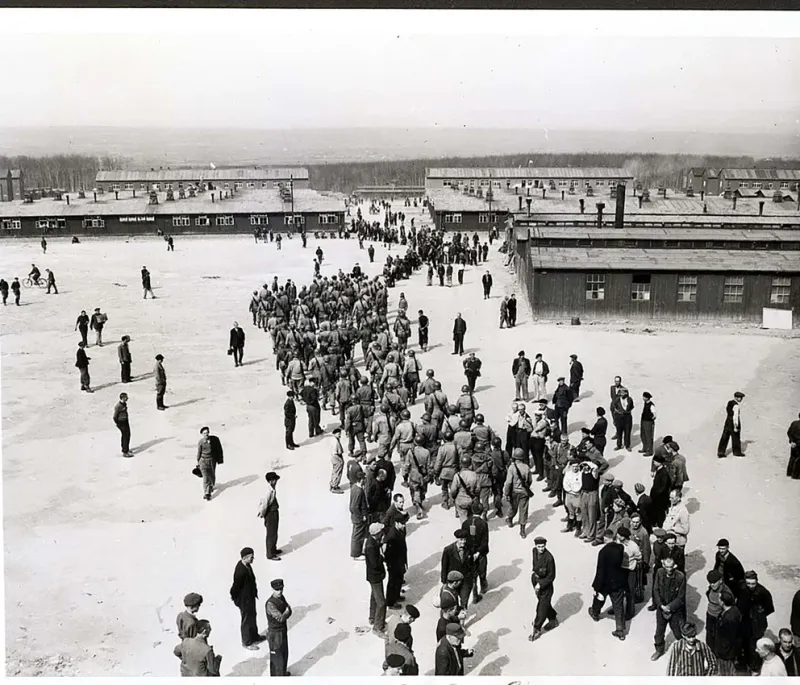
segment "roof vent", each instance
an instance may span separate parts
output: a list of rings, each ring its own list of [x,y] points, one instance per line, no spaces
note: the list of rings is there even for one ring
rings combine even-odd
[[[149,196],[149,204],[151,205],[155,205],[159,204],[157,192],[155,190],[151,190]]]

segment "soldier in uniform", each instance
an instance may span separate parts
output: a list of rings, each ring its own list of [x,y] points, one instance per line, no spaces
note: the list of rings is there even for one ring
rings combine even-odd
[[[267,636],[270,652],[270,677],[290,676],[292,674],[287,670],[288,662],[288,645],[287,622],[292,614],[292,609],[283,595],[284,587],[284,582],[281,578],[271,581],[272,594],[266,603],[266,611],[268,627]]]
[[[356,441],[358,441],[359,449],[363,455],[367,452],[365,436],[365,423],[362,404],[357,403],[348,405],[344,416],[344,429],[348,436],[348,452],[350,457],[354,455]]]
[[[473,587],[473,601],[476,603],[481,601],[482,595],[486,593],[488,588],[487,573],[489,546],[489,530],[488,525],[483,517],[485,511],[480,502],[473,502],[469,517],[462,524],[462,528],[467,534],[466,548],[472,556],[475,569],[476,577]],[[480,593],[478,587],[478,579],[480,583]]]
[[[462,394],[456,402],[456,406],[461,419],[467,421],[467,431],[471,426],[472,422],[474,421],[475,411],[479,409],[480,405],[473,395],[473,390],[468,384],[461,387]]]
[[[530,488],[532,481],[530,469],[524,461],[525,456],[523,450],[519,448],[515,448],[512,455],[513,462],[508,469],[507,476],[504,486],[504,495],[510,505],[508,518],[506,518],[509,528],[513,528],[515,515],[519,512],[520,536],[524,539],[527,535],[526,528],[527,524],[529,500],[534,495]]]
[[[478,477],[472,469],[472,461],[471,456],[465,455],[460,457],[460,468],[459,472],[455,474],[450,489],[450,495],[454,499],[456,510],[456,514],[461,522],[467,519],[471,508],[472,502],[478,499],[479,495]]]
[[[414,447],[407,452],[407,456],[402,465],[403,470],[402,474],[403,482],[407,482],[412,498],[412,503],[417,507],[417,520],[425,517],[424,501],[427,493],[427,485],[432,479],[433,465],[430,452],[423,446],[424,436],[417,434],[414,438]]]

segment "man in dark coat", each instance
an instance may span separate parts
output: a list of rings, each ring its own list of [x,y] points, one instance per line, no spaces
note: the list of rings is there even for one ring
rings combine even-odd
[[[200,471],[203,478],[204,499],[210,502],[216,482],[215,474],[217,465],[224,463],[224,454],[221,442],[217,436],[211,435],[209,427],[203,426],[200,431],[202,437],[198,443],[197,454],[197,467]]]
[[[408,567],[408,554],[406,538],[406,524],[410,515],[404,510],[404,497],[401,493],[393,497],[393,503],[384,517],[384,523],[386,527],[384,555],[388,577],[386,588],[386,603],[389,608],[397,609],[402,598],[401,592],[405,574]]]
[[[454,322],[453,330],[454,350],[452,354],[456,354],[463,355],[464,351],[464,337],[467,329],[467,325],[459,312]]]
[[[316,378],[311,378],[307,379],[307,383],[302,389],[300,393],[300,398],[305,404],[307,413],[309,438],[313,438],[324,433],[320,425],[321,416],[320,395]]]
[[[279,521],[280,517],[279,512],[279,503],[277,497],[277,483],[280,477],[276,472],[270,471],[264,476],[267,482],[267,486],[265,496],[260,500],[259,507],[258,516],[263,519],[266,531],[266,556],[268,560],[275,561],[280,561],[281,550],[277,548]]]
[[[565,378],[562,376],[557,379],[558,384],[553,395],[553,400],[556,418],[562,433],[568,433],[568,412],[572,405],[574,398],[572,391],[565,383]]]
[[[793,597],[791,606],[790,623],[790,629],[797,640],[800,641],[800,590],[798,590]]]
[[[754,674],[758,674],[761,667],[762,660],[756,651],[756,642],[763,637],[768,627],[768,617],[775,612],[771,592],[759,583],[757,573],[751,570],[746,572],[744,579],[740,584],[737,599],[737,605],[742,615],[742,640],[740,656],[740,662],[743,667],[748,668]]]
[[[547,539],[537,536],[534,540],[534,548],[532,552],[532,568],[531,581],[538,599],[535,618],[533,624],[533,633],[529,636],[529,641],[534,641],[540,637],[543,631],[549,631],[558,626],[557,614],[552,605],[552,601],[554,590],[553,585],[556,574],[556,565],[552,553],[546,549]]]
[[[491,275],[489,271],[485,271],[487,272],[482,276],[482,282],[484,295],[484,299],[490,299],[491,288],[493,284],[493,280]]]
[[[604,545],[598,552],[596,572],[592,587],[595,593],[592,605],[588,612],[595,621],[600,621],[600,613],[607,597],[610,597],[614,614],[616,629],[611,634],[624,642],[626,628],[624,600],[628,580],[627,575],[622,567],[624,554],[624,547],[616,541],[614,532],[608,529],[604,533]]]
[[[745,396],[743,392],[736,392],[733,399],[729,401],[726,406],[726,417],[721,437],[718,445],[717,456],[720,458],[725,458],[728,444],[732,440],[733,456],[743,457],[741,442],[741,433],[740,406]]]
[[[645,486],[641,483],[636,483],[634,487],[636,495],[638,496],[636,503],[636,509],[640,515],[642,524],[649,534],[652,534],[653,528],[652,515],[652,500],[650,496],[645,493]]]
[[[435,654],[435,676],[464,676],[464,659],[472,657],[474,653],[473,650],[466,650],[461,647],[465,632],[459,623],[450,623],[446,626],[445,634],[438,643]]]
[[[800,479],[800,415],[798,415],[798,420],[793,421],[790,425],[787,431],[787,436],[789,440],[790,448],[790,455],[787,467],[787,476],[793,479]]]
[[[242,366],[243,355],[245,343],[245,331],[239,326],[238,322],[235,321],[230,332],[229,343],[229,348],[232,352],[232,354],[236,367]]]
[[[515,294],[512,294],[507,303],[507,311],[508,323],[509,327],[515,327],[516,323],[517,313],[517,302]]]
[[[659,527],[663,525],[668,510],[670,505],[669,499],[669,495],[671,488],[671,480],[668,471],[665,467],[663,458],[654,457],[653,461],[656,468],[653,478],[653,483],[651,487],[650,496],[652,503],[652,523],[655,527]]]
[[[89,327],[90,319],[85,310],[82,310],[80,315],[76,320],[75,330],[80,330],[81,339],[84,343],[88,345],[88,339],[87,339]]]
[[[93,391],[90,386],[89,362],[91,358],[87,356],[85,351],[86,343],[81,340],[78,344],[79,348],[76,353],[76,358],[75,367],[79,369],[80,375],[81,391],[92,393]]]
[[[369,622],[373,627],[373,632],[379,636],[385,638],[386,618],[386,601],[383,582],[386,575],[380,541],[384,532],[384,524],[375,522],[369,526],[369,533],[364,546],[364,551],[366,566],[366,577],[371,589],[369,608]]]
[[[742,615],[736,605],[736,600],[732,592],[726,589],[719,595],[723,610],[717,620],[716,631],[713,644],[709,645],[718,662],[718,671],[720,676],[736,676],[735,664],[740,651]]]
[[[156,396],[156,401],[157,409],[162,411],[168,408],[164,403],[164,397],[167,386],[167,376],[163,364],[164,356],[160,354],[155,356],[156,363],[154,368],[154,372]]]
[[[468,358],[463,362],[464,373],[467,379],[470,393],[474,393],[477,378],[481,376],[482,361],[476,357],[474,352],[470,352]]]
[[[132,358],[128,344],[130,340],[130,336],[124,335],[118,348],[118,359],[120,364],[121,374],[121,382],[126,383],[131,382],[131,368]]]
[[[424,314],[423,310],[418,310],[418,342],[422,351],[426,353],[428,344],[429,324],[429,318]]]
[[[614,418],[616,433],[616,449],[620,451],[624,447],[627,451],[631,451],[632,411],[635,405],[626,388],[622,387],[619,392],[612,402],[612,414]]]
[[[270,676],[274,677],[291,676],[287,670],[288,662],[288,645],[287,622],[292,614],[292,609],[283,595],[284,587],[284,580],[275,578],[270,584],[273,592],[266,604],[266,612],[268,624],[267,636],[270,652]]]
[[[147,293],[149,292],[153,300],[156,298],[152,290],[151,283],[151,275],[146,266],[143,266],[141,272],[141,276],[143,291],[144,292],[143,299],[146,299]]]
[[[745,578],[745,572],[743,566],[736,556],[731,553],[729,548],[730,546],[728,539],[723,538],[718,540],[715,558],[714,570],[719,571],[722,575],[723,582],[734,595],[738,596],[741,585]]]
[[[462,609],[467,609],[475,578],[475,569],[474,558],[466,547],[468,533],[462,528],[454,532],[455,541],[444,548],[441,559],[441,581],[444,585],[448,580],[448,575],[455,570],[464,576],[459,589],[460,605]]]
[[[580,402],[580,388],[584,375],[584,369],[576,354],[570,354],[570,375],[569,386],[572,393],[574,402]]]
[[[131,431],[130,427],[127,403],[129,396],[125,393],[120,393],[119,397],[119,401],[115,407],[113,415],[113,420],[121,435],[121,449],[123,457],[130,457],[134,456],[130,448]]]
[[[364,542],[367,535],[369,516],[369,510],[364,487],[365,474],[363,470],[353,470],[354,476],[351,480],[349,508],[352,526],[350,551],[351,559],[359,559],[363,554]]]
[[[657,660],[665,653],[665,639],[666,629],[669,624],[676,639],[681,639],[681,629],[686,617],[686,578],[684,573],[676,568],[675,560],[670,555],[662,559],[662,567],[655,572],[653,582],[653,602],[656,607],[656,631],[654,637],[655,652],[651,657],[652,662]]]
[[[589,431],[594,445],[600,453],[603,456],[607,441],[608,420],[604,417],[606,413],[604,407],[597,407],[596,412],[597,418],[595,423]]]
[[[240,611],[241,617],[241,633],[242,645],[248,650],[258,650],[258,644],[266,639],[260,635],[257,626],[256,600],[258,596],[256,579],[252,567],[254,556],[254,549],[245,546],[240,553],[240,559],[235,568],[230,594],[232,601]]]
[[[294,400],[294,391],[290,389],[287,393],[287,398],[284,404],[284,416],[285,438],[285,443],[286,449],[293,450],[299,446],[294,441],[293,435],[296,425],[296,408]]]
[[[487,522],[482,517],[484,506],[476,500],[472,505],[467,519],[462,522],[461,529],[467,533],[466,544],[466,549],[472,557],[476,576],[473,586],[473,601],[477,603],[482,600],[482,594],[486,593],[488,588],[487,573],[489,546],[489,530]],[[480,593],[478,586],[478,579],[480,583]]]

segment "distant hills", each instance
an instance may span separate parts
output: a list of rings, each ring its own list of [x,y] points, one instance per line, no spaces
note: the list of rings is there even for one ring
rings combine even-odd
[[[229,166],[345,163],[350,162],[372,162],[535,153],[648,153],[712,156],[800,157],[800,135],[758,132],[583,131],[526,129],[410,128],[259,130],[213,129],[161,129],[110,127],[56,127],[52,128],[0,128],[0,156],[39,156],[59,154],[108,155],[125,157],[136,167],[225,165]]]

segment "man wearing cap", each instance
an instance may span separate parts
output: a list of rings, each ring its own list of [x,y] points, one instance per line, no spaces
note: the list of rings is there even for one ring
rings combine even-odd
[[[352,526],[350,550],[351,559],[358,560],[363,553],[365,539],[367,535],[369,515],[369,509],[364,488],[365,475],[363,471],[355,471],[355,480],[351,480],[349,508]]]
[[[564,376],[560,376],[557,380],[558,384],[554,392],[553,397],[555,416],[562,433],[568,433],[568,414],[574,400],[574,396],[570,387],[566,385]]]
[[[606,530],[604,536],[604,545],[598,552],[596,571],[592,586],[594,593],[593,602],[588,612],[594,621],[600,621],[600,613],[607,598],[610,598],[614,615],[616,628],[611,634],[623,642],[626,638],[625,631],[626,624],[625,619],[624,594],[626,585],[626,578],[622,566],[624,555],[623,546],[617,541],[612,531]]]
[[[410,644],[412,643],[411,628],[407,622],[395,624],[389,633],[385,647],[384,671],[398,670],[398,675],[419,675],[419,667]]]
[[[570,379],[569,386],[572,393],[574,403],[580,401],[580,390],[581,384],[584,379],[584,369],[576,354],[570,354]]]
[[[492,439],[492,448],[490,454],[492,465],[491,476],[492,474],[492,482],[493,504],[497,519],[503,516],[502,502],[504,484],[507,477],[507,472],[511,461],[508,452],[502,449],[502,442],[500,438],[496,436]]]
[[[596,407],[596,414],[597,418],[591,429],[587,430],[592,439],[592,443],[602,456],[607,443],[606,433],[607,435],[608,422],[605,416],[605,409],[602,407]]]
[[[722,592],[730,592],[730,588],[725,585],[721,571],[712,569],[707,574],[708,587],[705,592],[708,602],[705,627],[706,635],[706,644],[711,647],[715,646],[718,620],[724,609],[721,599]]]
[[[564,473],[563,478],[562,485],[564,493],[564,502],[567,514],[566,519],[567,526],[561,532],[574,532],[576,537],[580,536],[581,532],[580,501],[580,496],[582,484],[582,476],[580,462],[572,459],[569,463]]]
[[[729,401],[726,406],[726,417],[721,437],[718,445],[717,454],[718,458],[725,458],[729,441],[732,441],[733,453],[734,456],[743,457],[741,441],[741,433],[740,406],[745,396],[743,392],[736,392],[733,399]]]
[[[646,457],[653,456],[653,447],[656,413],[656,409],[652,399],[652,394],[644,391],[643,396],[642,414],[640,420],[640,432],[642,444],[642,449],[638,451]]]
[[[515,448],[512,455],[512,463],[508,469],[503,491],[505,499],[509,502],[508,516],[506,518],[509,528],[514,528],[514,516],[519,512],[520,536],[524,539],[527,534],[526,530],[528,515],[529,502],[533,494],[531,490],[532,478],[530,468],[524,461],[525,455],[522,449]]]
[[[384,549],[384,557],[388,577],[386,587],[386,605],[391,608],[399,608],[398,602],[402,599],[402,588],[406,571],[408,567],[408,556],[406,534],[406,526],[409,516],[404,510],[404,496],[398,493],[394,498],[394,502],[385,515],[383,522],[385,526]]]
[[[287,622],[292,614],[292,609],[284,596],[284,580],[275,578],[270,584],[273,591],[266,603],[266,612],[268,624],[267,636],[270,652],[270,677],[281,677],[292,675],[287,671],[288,661],[288,645]]]
[[[484,299],[490,299],[491,288],[493,284],[493,280],[491,275],[488,269],[482,277],[482,282],[484,297]]]
[[[235,363],[235,367],[239,367],[242,366],[243,356],[245,344],[245,332],[235,320],[229,336],[229,347]]]
[[[730,552],[730,545],[729,540],[725,538],[721,538],[717,543],[717,551],[715,555],[715,561],[714,570],[721,572],[724,585],[727,586],[733,595],[737,596],[745,577],[745,572],[743,566],[736,556]]]
[[[579,538],[598,547],[602,542],[597,541],[601,539],[598,535],[598,522],[602,520],[599,502],[600,467],[592,461],[582,461],[581,466],[581,494],[580,507],[581,521]]]
[[[200,429],[201,437],[198,443],[197,452],[197,466],[202,476],[203,480],[204,499],[210,502],[215,486],[215,476],[216,466],[223,463],[224,455],[221,443],[218,437],[211,435],[209,427],[205,426]]]
[[[547,392],[546,389],[546,384],[549,373],[549,366],[543,359],[543,355],[537,352],[532,368],[533,392],[533,400],[538,401],[543,398],[546,399]]]
[[[634,511],[630,517],[630,527],[631,539],[635,542],[639,549],[641,556],[640,562],[637,565],[634,574],[633,584],[634,602],[640,603],[645,601],[644,589],[647,584],[647,576],[649,571],[651,560],[651,543],[649,533],[643,525],[641,515],[638,511]]]
[[[670,507],[664,520],[663,527],[666,531],[674,533],[676,537],[676,544],[685,549],[687,542],[687,538],[690,531],[690,516],[688,510],[682,500],[681,490],[673,488],[670,492]]]
[[[535,537],[534,542],[534,547],[532,551],[532,565],[531,582],[538,599],[532,633],[529,637],[529,641],[534,641],[540,637],[543,631],[549,631],[558,626],[557,614],[552,605],[552,601],[554,590],[553,585],[556,575],[556,565],[552,553],[546,549],[547,540],[543,537]]]
[[[344,429],[348,437],[348,452],[351,457],[354,453],[356,441],[358,442],[359,448],[362,453],[366,453],[367,449],[366,445],[365,434],[366,424],[363,407],[360,403],[353,403],[348,405],[344,413]]]
[[[331,453],[331,461],[332,469],[329,484],[329,491],[336,494],[342,494],[343,492],[340,487],[342,477],[344,468],[343,449],[341,442],[341,427],[335,427],[332,432]]]
[[[714,644],[709,646],[717,659],[719,676],[736,676],[736,662],[741,650],[742,616],[736,605],[735,595],[728,591],[723,591],[720,596],[722,611],[717,620]]]
[[[403,675],[403,671],[406,664],[406,660],[402,654],[396,653],[392,653],[385,658],[382,676],[398,676]]]
[[[686,581],[684,573],[675,567],[675,561],[670,555],[662,560],[662,567],[655,574],[653,584],[653,599],[656,606],[656,630],[654,638],[655,651],[651,658],[652,662],[658,660],[665,653],[665,641],[666,627],[670,626],[676,639],[680,639],[682,626],[685,621],[686,607]]]
[[[687,677],[710,676],[717,676],[717,663],[716,658],[711,649],[705,644],[697,639],[697,629],[693,622],[683,624],[680,633],[681,637],[675,641],[671,648],[668,657],[667,676]]]
[[[182,640],[186,638],[192,638],[196,636],[198,619],[196,615],[203,601],[203,597],[200,594],[192,592],[185,596],[184,601],[185,610],[179,613],[176,620],[179,638]]]
[[[300,400],[305,403],[307,414],[309,439],[323,434],[324,432],[320,425],[321,415],[321,409],[319,395],[318,383],[317,379],[312,376],[307,379],[307,384],[303,386],[300,392]]]
[[[648,494],[646,494],[644,484],[640,483],[636,483],[634,487],[637,498],[635,506],[641,518],[641,524],[650,535],[653,529],[652,518],[652,500]]]
[[[440,639],[435,652],[435,676],[464,676],[464,659],[472,657],[474,653],[473,650],[466,650],[461,647],[465,632],[459,623],[451,623],[446,626],[445,636]]]
[[[525,351],[520,351],[517,358],[515,358],[512,364],[512,374],[515,380],[515,401],[523,400],[527,401],[529,397],[528,382],[532,371],[530,360],[525,357]]]
[[[154,374],[156,394],[156,404],[158,410],[166,410],[168,407],[164,405],[164,397],[167,386],[167,376],[163,364],[164,356],[160,354],[155,356],[156,362],[154,368]]]
[[[399,641],[403,643],[409,650],[413,649],[413,637],[411,633],[411,625],[421,616],[419,611],[413,604],[407,604],[401,611],[388,619],[387,626],[386,656],[390,653],[390,646]],[[396,631],[399,625],[404,625],[408,626],[407,636],[397,636]]]
[[[263,518],[266,531],[266,555],[268,560],[279,561],[281,552],[277,547],[279,520],[279,505],[276,492],[277,483],[280,477],[276,472],[270,471],[265,476],[267,483],[267,487],[265,495],[259,503],[258,517]]]
[[[364,545],[364,551],[366,566],[366,579],[370,586],[369,619],[369,624],[373,626],[373,632],[380,637],[385,637],[386,617],[386,601],[383,581],[386,575],[380,540],[384,531],[384,525],[378,522],[370,524],[368,530],[369,534]]]
[[[180,645],[174,647],[173,654],[181,660],[180,672],[182,677],[218,677],[222,656],[215,655],[213,648],[208,644],[207,640],[211,632],[211,626],[208,620],[198,620],[196,628],[196,635],[183,639]]]
[[[665,465],[670,478],[673,489],[682,489],[684,484],[689,481],[689,477],[686,467],[686,460],[684,456],[679,453],[680,447],[675,441],[669,441],[664,445],[667,455],[665,459]]]
[[[475,564],[474,557],[466,546],[468,533],[465,529],[461,528],[453,532],[455,541],[444,548],[441,559],[441,570],[440,577],[443,584],[451,581],[451,574],[457,573],[463,577],[459,589],[460,607],[465,610],[468,608],[470,596],[475,582]]]
[[[459,312],[454,322],[453,330],[454,350],[452,354],[456,354],[463,355],[464,351],[464,339],[467,328],[467,324]]]
[[[118,348],[118,358],[121,370],[121,383],[127,383],[131,382],[131,367],[132,359],[128,344],[130,340],[130,336],[124,335]]]
[[[637,590],[637,579],[642,561],[642,554],[640,549],[636,542],[631,539],[632,535],[629,526],[621,525],[616,529],[617,539],[623,546],[623,559],[622,568],[625,575],[627,575],[627,585],[624,590],[625,600],[625,617],[627,621],[632,621],[635,615],[635,609]]]
[[[481,376],[482,361],[478,358],[476,356],[474,352],[470,352],[467,359],[463,363],[464,373],[468,382],[469,394],[474,393],[477,378]]]
[[[437,641],[442,639],[446,633],[446,629],[447,625],[454,622],[459,623],[464,621],[466,617],[466,610],[461,607],[459,593],[460,587],[464,579],[463,574],[457,571],[451,571],[448,575],[447,582],[440,587],[439,596],[434,601],[434,605],[440,609],[440,616],[437,622],[436,631],[436,637]]]
[[[127,393],[120,393],[119,397],[119,401],[116,405],[113,414],[113,420],[121,435],[121,449],[123,457],[131,457],[135,455],[130,449],[131,432],[127,405],[128,397]]]
[[[653,462],[655,469],[653,476],[653,483],[651,487],[650,494],[652,505],[652,514],[651,521],[657,527],[661,527],[664,523],[670,504],[671,479],[664,463],[664,459],[654,455]]]
[[[472,556],[476,577],[473,588],[473,601],[477,603],[482,599],[482,594],[486,593],[488,588],[487,573],[489,546],[489,530],[487,522],[482,516],[485,510],[481,502],[473,502],[468,518],[462,522],[461,529],[467,533],[466,546],[468,553]],[[480,580],[480,593],[478,587],[478,580]]]
[[[246,547],[240,551],[240,559],[235,568],[230,594],[232,601],[240,611],[241,617],[241,633],[242,645],[249,650],[258,650],[258,644],[266,639],[260,635],[257,626],[256,600],[258,596],[257,585],[252,565],[254,558],[254,552],[252,548]]]
[[[289,390],[286,394],[287,398],[284,404],[285,445],[286,449],[293,450],[299,446],[294,441],[293,435],[296,425],[296,414],[297,412],[294,400],[295,394],[293,390]]]
[[[464,385],[461,389],[462,393],[456,402],[456,409],[461,420],[466,422],[466,430],[469,430],[474,420],[475,412],[481,407],[473,395],[474,383],[471,385]]]
[[[96,345],[101,347],[103,346],[102,335],[104,326],[107,322],[108,318],[106,314],[102,313],[100,307],[94,309],[94,313],[91,317],[89,327],[95,331],[96,335]]]
[[[774,605],[771,592],[758,582],[758,576],[755,571],[751,570],[745,573],[744,580],[740,585],[736,603],[742,615],[742,642],[741,665],[748,667],[754,675],[759,672],[762,658],[756,651],[756,644],[764,635],[768,627],[768,617],[774,613]]]

